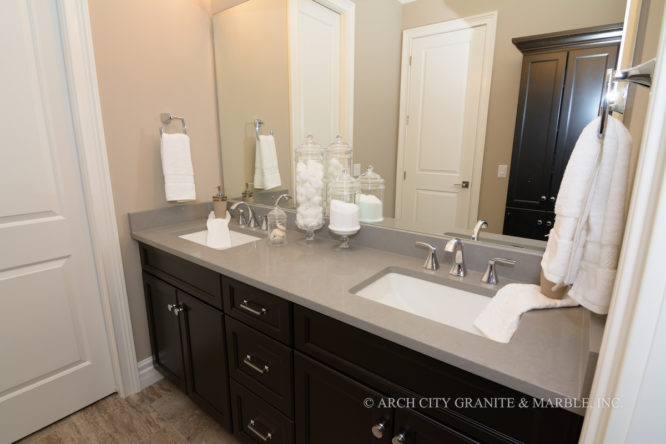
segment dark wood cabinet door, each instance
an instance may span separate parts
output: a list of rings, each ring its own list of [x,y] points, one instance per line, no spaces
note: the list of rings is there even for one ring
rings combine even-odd
[[[552,212],[529,210],[514,208],[506,208],[505,215],[503,234],[513,236],[522,237],[546,241],[547,235],[552,227],[555,215]]]
[[[569,51],[558,133],[552,179],[548,197],[549,209],[553,208],[555,199],[558,193],[563,174],[576,142],[584,127],[597,117],[601,98],[604,91],[604,80],[607,69],[615,67],[619,48],[619,44],[578,49]]]
[[[228,429],[231,429],[230,401],[226,361],[226,354],[224,316],[222,312],[206,304],[183,292],[178,291],[178,299],[183,310],[179,314],[182,324],[183,338],[189,395]]]
[[[390,443],[392,436],[392,409],[378,407],[382,395],[363,385],[295,351],[295,396],[296,412],[295,416],[297,444],[337,444],[341,443],[354,444],[369,444]],[[372,427],[378,424],[383,424],[383,430],[380,438],[374,437]]]
[[[564,84],[567,55],[566,51],[543,53],[524,56],[519,98],[507,202],[507,206],[531,209],[544,209],[547,204],[551,172],[557,138],[557,125],[560,113],[561,97]]]
[[[173,308],[178,304],[176,288],[144,272],[143,276],[145,299],[149,325],[151,345],[153,353],[153,364],[162,374],[184,390],[186,388],[179,317],[174,314]]]
[[[393,442],[401,444],[466,444],[479,442],[447,426],[432,420],[412,410],[406,409],[395,409],[395,421]]]

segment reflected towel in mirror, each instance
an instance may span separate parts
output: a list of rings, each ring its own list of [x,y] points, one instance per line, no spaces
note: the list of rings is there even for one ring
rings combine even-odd
[[[276,147],[275,141],[273,135],[259,135],[256,141],[255,168],[254,177],[254,187],[266,190],[281,186],[281,180],[278,165]]]

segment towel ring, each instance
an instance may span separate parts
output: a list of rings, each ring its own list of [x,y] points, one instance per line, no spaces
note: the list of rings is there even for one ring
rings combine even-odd
[[[254,122],[255,129],[257,140],[259,139],[260,134],[260,130],[261,126],[265,123],[260,119],[255,119]],[[274,132],[271,128],[270,133],[271,136],[275,135],[274,134]]]
[[[182,124],[182,132],[183,134],[187,134],[187,126],[184,118],[176,116],[170,113],[161,113],[160,116],[161,121],[166,125],[167,124],[171,121],[174,120],[180,120]],[[163,125],[161,128],[160,126],[160,135],[163,135],[165,129]]]

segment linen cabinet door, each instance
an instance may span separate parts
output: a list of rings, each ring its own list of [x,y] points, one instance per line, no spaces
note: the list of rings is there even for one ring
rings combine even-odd
[[[183,330],[183,341],[185,352],[185,366],[188,377],[187,390],[190,397],[228,429],[231,429],[230,398],[226,362],[226,351],[224,317],[221,311],[202,302],[184,292],[178,291],[178,299],[183,310],[180,314]]]
[[[391,443],[393,409],[378,407],[382,395],[363,385],[295,351],[295,402],[296,444],[303,444],[368,444]]]
[[[154,366],[167,378],[184,390],[186,389],[180,326],[178,314],[178,304],[176,288],[146,273],[143,273],[144,289]]]
[[[432,420],[410,409],[396,409],[395,414],[395,421],[394,434],[392,440],[393,444],[439,444],[443,443],[452,444],[464,444],[477,443],[479,442],[445,425]]]

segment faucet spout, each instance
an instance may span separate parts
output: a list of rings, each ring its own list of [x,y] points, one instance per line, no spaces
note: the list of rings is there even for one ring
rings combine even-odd
[[[473,232],[472,239],[476,241],[478,240],[478,236],[481,229],[483,229],[488,228],[488,224],[487,221],[483,220],[478,220],[474,227]]]
[[[452,275],[462,277],[466,276],[467,272],[466,267],[463,250],[463,244],[460,238],[455,238],[448,241],[445,245],[444,249],[445,251],[453,254],[453,259],[451,268],[449,272]]]
[[[239,206],[244,205],[247,209],[247,217],[243,219],[242,210],[238,210],[242,212],[239,215],[239,225],[246,225],[252,228],[256,228],[260,226],[260,225],[251,207],[246,201],[240,201],[233,204],[230,208],[232,210],[236,210]]]

